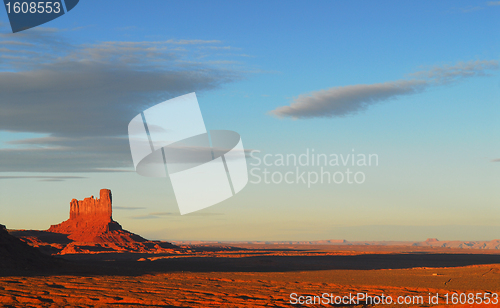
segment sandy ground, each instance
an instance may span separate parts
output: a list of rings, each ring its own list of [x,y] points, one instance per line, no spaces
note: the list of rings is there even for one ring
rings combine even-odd
[[[500,293],[500,252],[492,250],[433,249],[413,247],[316,246],[304,245],[243,245],[237,248],[231,247],[197,246],[184,247],[184,254],[66,254],[59,268],[47,270],[3,273],[0,277],[0,307],[52,307],[67,306],[90,307],[108,306],[123,307],[288,307],[301,295],[303,301],[327,293],[333,297],[366,292],[369,296],[390,296],[395,301],[399,296],[414,301],[421,299],[425,302],[406,305],[368,305],[364,302],[335,305],[341,307],[500,307],[500,303],[485,305],[451,305],[452,293],[481,293],[493,298],[495,293]],[[439,294],[439,305],[429,304],[429,295]],[[449,305],[445,305],[446,293],[449,297]]]

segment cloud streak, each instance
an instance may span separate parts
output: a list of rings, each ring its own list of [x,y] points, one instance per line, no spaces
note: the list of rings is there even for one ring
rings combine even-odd
[[[439,86],[455,83],[467,78],[488,75],[488,72],[499,68],[499,61],[472,61],[468,62],[460,62],[452,66],[438,66],[411,74],[412,79],[406,80],[400,80],[382,83],[353,85],[332,88],[303,94],[294,99],[289,106],[281,106],[270,112],[270,114],[280,118],[289,117],[295,119],[322,118],[341,117],[353,115],[366,110],[369,106],[403,96],[416,94],[424,91],[430,87]]]
[[[347,115],[354,114],[366,109],[373,104],[403,95],[408,95],[420,92],[426,88],[427,83],[418,81],[398,81],[367,85],[355,85],[340,87],[336,87],[325,90],[316,91],[305,95],[301,95],[292,102],[290,106],[279,107],[270,113],[279,117],[291,117],[295,119],[303,118],[326,117],[339,117]]]
[[[20,140],[8,142],[15,148],[0,148],[0,172],[10,171],[51,172],[98,172],[132,166],[127,136],[128,123],[138,113],[162,101],[185,93],[208,91],[243,78],[241,71],[237,70],[238,64],[219,61],[220,51],[212,57],[205,47],[217,47],[221,42],[217,40],[176,40],[129,42],[104,42],[76,45],[65,39],[64,32],[56,29],[38,27],[15,34],[0,34],[0,131],[39,133],[48,135],[42,138]]]
[[[132,210],[147,209],[144,207],[131,207],[117,206],[113,206],[113,209],[124,210]]]
[[[5,179],[9,180],[16,179],[37,179],[41,181],[51,181],[49,182],[58,181],[62,181],[76,179],[83,179],[86,177],[76,176],[0,176],[0,180]]]
[[[111,136],[73,136],[67,137],[51,137],[17,140],[8,142],[8,144],[14,144],[20,146],[20,148],[14,148],[0,149],[0,172],[14,172],[18,171],[41,172],[101,172],[124,171],[119,168],[131,168],[132,164],[127,137]]]
[[[166,212],[154,212],[147,215],[142,215],[130,217],[130,218],[135,219],[156,219],[161,218],[167,216],[181,216],[180,213]],[[217,216],[224,215],[224,213],[203,212],[193,212],[195,213],[190,213],[186,215],[184,215],[184,217],[189,216],[199,216],[203,217],[212,216]]]

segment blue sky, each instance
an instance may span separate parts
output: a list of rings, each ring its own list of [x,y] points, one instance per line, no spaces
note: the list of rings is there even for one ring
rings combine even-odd
[[[69,200],[98,194],[100,188],[111,188],[114,195],[114,218],[129,230],[153,239],[264,240],[310,240],[344,238],[348,240],[423,240],[432,236],[440,239],[485,240],[498,238],[500,216],[498,187],[500,167],[500,82],[499,78],[500,34],[500,2],[482,1],[399,2],[339,1],[126,1],[114,2],[85,0],[66,15],[40,27],[12,35],[5,11],[0,10],[2,29],[0,40],[0,222],[11,228],[44,229],[67,218]],[[145,178],[131,172],[106,172],[110,169],[128,171],[133,168],[126,138],[126,126],[135,114],[157,103],[195,90],[208,129],[232,129],[240,134],[246,149],[258,150],[263,154],[302,154],[308,149],[327,154],[377,153],[380,165],[355,169],[366,174],[366,181],[359,185],[250,184],[237,196],[193,215],[180,216],[169,180]],[[295,168],[269,167],[271,171],[287,172]],[[304,171],[318,171],[312,167]]]

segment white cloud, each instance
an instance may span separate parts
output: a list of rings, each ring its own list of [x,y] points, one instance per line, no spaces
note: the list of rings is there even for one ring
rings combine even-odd
[[[74,176],[0,176],[0,180],[5,179],[11,180],[14,179],[37,179],[41,181],[62,181],[76,179],[83,179],[86,177]]]
[[[432,86],[438,86],[460,81],[464,79],[479,76],[485,76],[489,71],[498,69],[499,65],[498,61],[471,61],[467,62],[460,62],[455,65],[436,66],[424,71],[420,71],[410,75],[414,79],[393,81],[389,82],[373,84],[363,84],[338,87],[303,94],[294,99],[289,106],[283,106],[271,111],[270,114],[279,117],[290,117],[294,119],[300,119],[320,117],[340,117],[355,114],[365,110],[370,106],[380,102],[406,95],[412,95],[423,91]]]
[[[271,111],[271,114],[280,117],[291,117],[296,119],[301,118],[328,117],[343,116],[356,113],[365,109],[369,106],[378,102],[403,95],[409,95],[421,91],[427,86],[427,82],[415,81],[398,81],[384,83],[364,85],[365,84],[330,88],[331,89],[317,91],[301,95],[292,102],[290,106],[283,106]]]
[[[475,60],[477,61],[459,62],[454,65],[435,66],[427,70],[417,72],[409,75],[418,78],[425,78],[435,85],[449,83],[462,80],[461,79],[479,76],[484,76],[488,75],[488,71],[499,69],[499,63],[495,60]]]
[[[22,147],[0,149],[0,171],[82,172],[107,170],[131,166],[130,152],[126,136],[128,123],[139,112],[162,101],[185,93],[207,91],[242,78],[242,74],[232,62],[229,68],[226,62],[220,60],[220,50],[213,57],[200,47],[221,44],[219,40],[178,40],[127,42],[103,42],[92,44],[75,45],[65,38],[64,33],[55,29],[39,27],[18,33],[0,34],[0,93],[0,131],[40,133],[50,137],[10,142]],[[203,53],[203,61],[199,60]]]

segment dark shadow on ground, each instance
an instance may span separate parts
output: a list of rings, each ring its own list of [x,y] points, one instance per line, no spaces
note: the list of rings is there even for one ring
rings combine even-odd
[[[42,242],[52,244],[68,244],[74,241],[69,239],[67,234],[53,233],[53,232],[33,230],[8,230],[9,234],[10,234],[18,238],[29,237],[34,237]]]
[[[153,261],[73,261],[63,260],[59,268],[18,273],[23,276],[56,275],[68,275],[89,276],[100,275],[137,276],[148,274],[175,272],[277,272],[304,271],[329,270],[365,270],[400,269],[422,267],[457,267],[487,264],[500,264],[500,255],[492,254],[434,254],[411,253],[407,254],[369,254],[346,256],[331,255],[323,256],[270,256],[232,257],[183,257],[157,260]],[[14,273],[4,273],[0,272],[0,276],[18,275]]]

